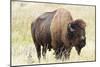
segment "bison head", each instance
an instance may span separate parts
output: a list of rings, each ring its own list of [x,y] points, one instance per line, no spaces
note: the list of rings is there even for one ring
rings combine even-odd
[[[68,28],[68,38],[70,42],[70,43],[73,47],[74,45],[78,54],[79,55],[80,55],[81,49],[86,45],[86,41],[85,30],[86,25],[84,21],[80,19],[76,19],[78,20],[72,21],[73,22],[69,23]]]

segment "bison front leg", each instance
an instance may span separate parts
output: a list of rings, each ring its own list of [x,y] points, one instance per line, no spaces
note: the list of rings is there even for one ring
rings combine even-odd
[[[68,60],[70,58],[70,54],[72,47],[71,47],[64,49],[65,50],[61,53],[64,55],[62,55],[63,61],[66,60]]]
[[[70,59],[70,54],[72,47],[71,47],[69,48],[68,48],[67,52],[68,50],[67,54],[68,52],[67,56],[67,59]]]
[[[60,47],[59,49],[58,47],[55,51],[55,57],[57,60],[61,59]]]

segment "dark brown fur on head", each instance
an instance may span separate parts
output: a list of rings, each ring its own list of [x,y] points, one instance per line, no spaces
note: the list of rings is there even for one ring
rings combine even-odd
[[[73,23],[78,25],[80,28],[84,29],[86,26],[85,20],[84,22],[82,19],[78,19],[73,22]]]
[[[73,22],[69,23],[68,28],[68,38],[71,42],[71,45],[75,46],[77,52],[80,56],[81,49],[86,45],[86,41],[85,30],[86,25],[84,21],[80,19],[76,19],[78,20],[72,21]]]

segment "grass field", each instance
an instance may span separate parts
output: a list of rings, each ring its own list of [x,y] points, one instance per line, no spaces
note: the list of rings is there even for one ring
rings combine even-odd
[[[65,63],[69,62],[73,62],[86,61],[94,61],[95,59],[95,7],[93,6],[87,6],[71,5],[54,4],[45,3],[23,2],[18,2],[14,1],[14,3],[12,0],[12,7],[11,11],[12,13],[11,18],[12,24],[11,22],[12,26],[12,33],[11,31],[12,35],[12,65],[18,65],[35,64],[39,64],[37,57],[35,48],[34,44],[32,40],[31,33],[31,25],[32,21],[33,21],[39,16],[45,12],[52,11],[58,8],[64,8],[69,11],[71,12],[73,18],[75,19],[80,18],[84,20],[85,22],[86,20],[86,46],[83,48],[80,56],[78,56],[75,50],[75,48],[72,49],[70,59],[65,61],[56,60],[53,54],[53,49],[50,53],[48,50],[46,55],[47,59],[45,61],[42,57],[41,59],[41,63],[40,64],[47,63],[52,63],[67,62]]]

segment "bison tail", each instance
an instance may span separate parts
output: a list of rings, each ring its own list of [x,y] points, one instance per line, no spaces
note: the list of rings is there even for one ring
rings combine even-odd
[[[35,23],[33,21],[31,25],[31,30],[32,32],[35,31]]]
[[[35,24],[33,22],[31,25],[31,32],[33,40],[35,41]]]

